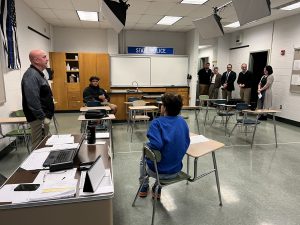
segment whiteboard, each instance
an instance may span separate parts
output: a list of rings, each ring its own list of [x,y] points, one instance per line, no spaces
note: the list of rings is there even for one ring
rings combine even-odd
[[[184,56],[176,57],[178,56],[175,56],[171,57],[151,57],[151,85],[155,86],[156,85],[173,85],[178,86],[183,85],[187,85],[188,63],[188,57]]]
[[[140,87],[141,86],[149,86],[150,84],[151,71],[150,64],[150,57],[139,57],[117,56],[112,56],[111,59],[111,84],[114,85],[118,86],[127,85],[131,86],[133,81],[137,81]]]

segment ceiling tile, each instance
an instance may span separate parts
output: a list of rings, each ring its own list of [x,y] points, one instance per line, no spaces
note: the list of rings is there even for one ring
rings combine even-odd
[[[32,8],[48,8],[48,6],[44,1],[40,0],[24,0],[25,3]]]
[[[64,19],[63,22],[64,26],[69,27],[79,27],[79,28],[83,27],[81,23],[81,21],[77,20],[79,21],[75,21],[71,19],[72,20],[66,19]]]
[[[46,1],[46,2],[49,7],[49,8],[58,9],[74,9],[73,5],[71,1],[72,0],[50,0]]]
[[[87,11],[94,11],[99,12],[100,10],[100,6],[99,1],[95,0],[72,0],[73,5],[76,10]]]
[[[153,27],[155,25],[153,24],[149,24],[137,23],[134,27],[134,28],[139,29],[148,30],[148,29]]]
[[[200,7],[197,7],[192,11],[189,13],[189,17],[193,18],[194,19],[204,18],[212,14],[213,13],[213,9],[211,7],[204,5]]]
[[[87,28],[100,28],[100,23],[98,22],[94,22],[84,21],[80,21],[80,22],[82,26],[82,27]]]
[[[127,11],[127,14],[144,14],[145,11],[151,3],[152,2],[140,0],[130,0],[126,3],[130,4],[130,6]]]
[[[69,20],[73,19],[75,21],[79,21],[79,18],[77,14],[74,10],[60,10],[56,9],[58,10],[53,10],[54,14],[58,17],[57,18],[61,19],[65,19]]]
[[[151,2],[151,3],[145,12],[145,14],[152,15],[167,15],[167,12],[176,5],[176,3],[160,2]]]
[[[156,24],[162,17],[163,16],[151,15],[143,15],[138,21],[138,23],[151,24]]]
[[[57,16],[53,13],[52,9],[47,9],[37,8],[33,8],[33,10],[43,18],[46,20],[48,18],[57,19]]]
[[[194,10],[195,9],[195,5],[187,4],[176,4],[175,6],[170,9],[167,13],[168,15],[177,16],[188,16],[190,12]]]
[[[128,14],[126,18],[126,23],[129,22],[138,22],[140,19],[142,15],[134,14]]]
[[[166,30],[169,26],[164,25],[160,25],[156,24],[149,30],[156,30],[161,31]]]
[[[175,26],[179,25],[180,27],[180,25],[184,26],[189,25],[193,25],[192,19],[188,17],[184,17],[178,21],[174,24]]]
[[[55,19],[57,18],[53,19],[55,18],[49,18],[45,19],[46,22],[52,25],[56,26],[57,25],[61,25],[62,23],[63,22],[59,19]]]

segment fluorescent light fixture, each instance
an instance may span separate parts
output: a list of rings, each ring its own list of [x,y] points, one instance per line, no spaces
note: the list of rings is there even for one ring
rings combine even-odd
[[[80,20],[83,21],[99,21],[98,12],[81,11],[80,11],[76,11],[78,15]]]
[[[282,10],[292,10],[296,9],[300,7],[300,2],[296,2],[296,3],[290,5],[280,8]]]
[[[212,46],[210,45],[200,45],[199,44],[198,49],[202,49],[207,48]]]
[[[235,28],[240,27],[240,25],[239,21],[236,21],[236,22],[229,24],[223,27],[230,28]]]
[[[182,4],[201,4],[199,5],[203,4],[209,0],[182,0],[181,3]]]
[[[165,16],[156,24],[163,25],[171,25],[175,23],[183,17],[166,16]]]

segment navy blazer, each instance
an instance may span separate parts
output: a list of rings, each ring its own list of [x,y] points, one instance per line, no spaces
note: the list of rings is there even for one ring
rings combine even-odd
[[[226,89],[227,91],[231,91],[235,90],[234,85],[234,83],[236,79],[236,73],[233,71],[231,71],[228,77],[227,82],[227,87]],[[226,82],[226,79],[227,71],[223,73],[221,79],[221,83],[222,87]]]

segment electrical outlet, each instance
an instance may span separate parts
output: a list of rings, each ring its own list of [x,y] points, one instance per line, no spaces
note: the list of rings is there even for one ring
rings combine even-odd
[[[279,108],[282,109],[282,105],[281,104]]]

